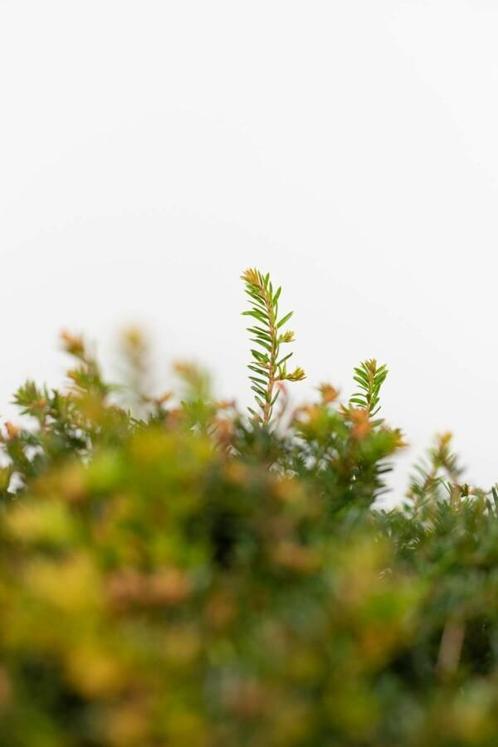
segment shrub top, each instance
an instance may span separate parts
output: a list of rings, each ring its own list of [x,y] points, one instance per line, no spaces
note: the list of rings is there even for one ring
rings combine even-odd
[[[279,291],[268,277],[252,269],[243,275],[253,318],[250,376],[256,400],[247,417],[232,403],[214,401],[204,371],[179,363],[180,395],[150,396],[146,390],[146,345],[137,331],[129,331],[124,340],[128,389],[105,382],[98,363],[81,338],[65,332],[62,343],[74,361],[64,391],[50,391],[29,381],[15,395],[26,421],[3,426],[2,447],[0,541],[0,744],[10,747],[234,747],[343,747],[495,745],[498,732],[498,524],[494,490],[489,493],[463,484],[448,434],[438,438],[425,463],[418,465],[403,503],[388,512],[376,507],[392,457],[403,445],[402,435],[379,416],[380,391],[388,370],[369,359],[354,370],[357,392],[344,404],[331,384],[321,384],[315,401],[291,411],[285,386],[305,377],[301,367],[289,371],[281,347],[292,342],[293,334],[284,328],[291,315],[278,313]]]

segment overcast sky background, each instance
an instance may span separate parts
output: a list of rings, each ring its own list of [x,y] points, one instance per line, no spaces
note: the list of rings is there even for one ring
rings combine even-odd
[[[384,398],[384,415],[405,430],[412,447],[406,459],[415,459],[438,430],[452,429],[472,478],[487,485],[498,478],[496,426],[498,415],[497,271],[498,227],[498,4],[493,0],[380,0],[225,2],[90,0],[85,2],[0,0],[0,231],[2,350],[0,385],[0,413],[9,415],[8,399],[26,376],[55,385],[61,381],[64,359],[57,351],[57,332],[64,326],[95,339],[108,362],[112,360],[113,336],[125,323],[142,323],[154,340],[159,378],[167,385],[169,361],[187,357],[205,362],[218,377],[218,392],[248,402],[245,365],[247,357],[240,272],[250,264],[268,270],[284,285],[283,306],[295,309],[296,362],[307,369],[309,381],[293,387],[297,399],[306,396],[319,381],[329,380],[351,394],[351,368],[362,358],[374,356],[390,365]]]

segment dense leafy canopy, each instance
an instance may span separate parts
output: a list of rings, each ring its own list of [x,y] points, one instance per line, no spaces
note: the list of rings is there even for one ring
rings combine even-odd
[[[4,423],[2,439],[0,542],[0,744],[10,747],[394,747],[492,746],[498,743],[498,494],[464,484],[448,435],[439,436],[425,463],[416,466],[407,492],[395,510],[380,510],[374,502],[386,490],[385,474],[403,442],[400,431],[389,427],[379,415],[380,391],[388,370],[370,359],[354,370],[357,392],[344,404],[331,384],[320,385],[316,400],[291,412],[284,383],[303,379],[302,368],[289,373],[279,346],[293,341],[292,333],[282,331],[290,315],[278,316],[279,289],[275,291],[268,276],[251,269],[243,275],[254,321],[251,375],[257,402],[248,417],[232,403],[214,401],[206,374],[191,365],[179,363],[180,397],[147,395],[144,341],[135,330],[125,338],[128,389],[105,382],[98,363],[81,338],[65,332],[62,343],[74,362],[63,391],[50,391],[29,381],[15,394],[22,424]]]

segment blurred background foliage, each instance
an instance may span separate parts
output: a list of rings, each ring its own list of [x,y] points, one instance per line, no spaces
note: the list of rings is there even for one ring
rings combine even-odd
[[[353,372],[359,390],[344,404],[331,384],[321,384],[315,401],[291,410],[283,381],[300,381],[302,368],[292,378],[273,355],[257,409],[247,416],[232,403],[213,399],[207,374],[189,363],[177,363],[178,393],[147,394],[147,346],[138,330],[129,330],[123,337],[124,384],[117,386],[104,381],[98,362],[82,338],[65,332],[61,341],[73,361],[65,388],[53,392],[29,382],[16,393],[21,424],[5,423],[2,432],[0,544],[0,744],[10,747],[398,747],[489,746],[498,744],[498,495],[463,483],[449,434],[438,437],[423,463],[416,466],[406,494],[395,509],[383,510],[375,503],[384,490],[391,459],[404,444],[400,430],[389,427],[379,415],[380,389],[388,371],[370,359]]]

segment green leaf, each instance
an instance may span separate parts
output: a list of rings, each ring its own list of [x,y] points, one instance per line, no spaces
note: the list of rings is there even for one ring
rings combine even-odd
[[[367,404],[366,399],[360,396],[354,396],[350,398],[350,402],[354,404],[357,404],[363,407]]]
[[[271,337],[267,332],[261,331],[257,328],[247,328],[247,331],[261,338],[266,340],[271,343],[272,342],[272,338]]]
[[[251,316],[260,321],[264,322],[268,320],[268,317],[258,310],[253,309],[248,311],[242,312],[242,315],[247,316]]]
[[[252,364],[248,364],[248,368],[255,372],[260,374],[261,375],[268,376],[268,372],[267,369],[262,368]]]
[[[267,363],[268,361],[268,356],[254,349],[250,349],[252,354],[257,360],[262,362],[263,363]]]
[[[265,349],[270,353],[272,352],[272,348],[269,344],[262,340],[257,338],[250,338],[251,341],[257,344],[258,344]]]
[[[292,311],[291,311],[282,318],[277,324],[277,329],[281,328],[292,316],[294,312]]]
[[[277,364],[276,363],[277,367],[279,367],[294,355],[292,351],[291,353],[289,353],[279,360]]]
[[[261,384],[262,386],[266,386],[268,383],[268,379],[260,379],[256,376],[249,376],[249,378],[252,382],[253,380],[255,384]]]

